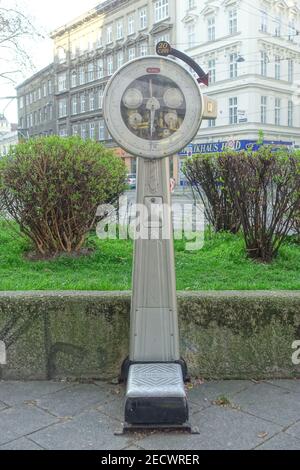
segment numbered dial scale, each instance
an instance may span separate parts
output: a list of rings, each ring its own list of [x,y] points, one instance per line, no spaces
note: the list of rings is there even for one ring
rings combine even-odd
[[[106,124],[111,135],[118,145],[131,154],[148,158],[162,158],[176,153],[186,146],[195,136],[200,126],[203,113],[203,100],[198,84],[187,70],[171,59],[150,56],[145,58],[133,60],[117,71],[108,84],[105,90],[103,107]]]

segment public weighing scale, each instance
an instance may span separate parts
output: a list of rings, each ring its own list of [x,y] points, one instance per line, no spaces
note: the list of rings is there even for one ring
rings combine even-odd
[[[198,82],[207,83],[207,76],[197,64],[184,54],[174,49],[167,42],[160,42],[157,47],[158,56],[149,56],[133,60],[122,67],[113,75],[105,90],[103,109],[107,127],[114,141],[126,151],[137,158],[137,206],[139,210],[139,236],[136,236],[134,250],[133,285],[130,324],[130,356],[123,363],[121,376],[128,383],[125,404],[125,423],[124,430],[161,427],[189,429],[188,421],[189,416],[187,399],[184,384],[187,374],[187,367],[180,355],[177,307],[170,188],[169,157],[181,151],[196,135],[202,119],[216,119],[216,105],[214,101],[202,95],[199,84],[189,71],[175,60],[176,56],[184,60],[198,73]]]

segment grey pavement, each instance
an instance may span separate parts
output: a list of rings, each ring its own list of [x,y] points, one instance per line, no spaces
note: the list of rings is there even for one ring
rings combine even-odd
[[[246,449],[300,449],[300,380],[280,380],[256,382],[235,380],[231,381],[196,382],[187,385],[191,424],[199,429],[199,434],[189,434],[177,432],[140,432],[118,436],[113,433],[121,428],[123,417],[124,386],[95,381],[87,384],[61,381],[37,382],[14,382],[0,381],[0,450],[32,450],[54,449],[128,450],[135,449],[158,450]]]

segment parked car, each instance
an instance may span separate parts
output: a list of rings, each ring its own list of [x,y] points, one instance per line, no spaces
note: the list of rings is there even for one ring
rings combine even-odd
[[[130,188],[131,189],[135,189],[136,187],[136,174],[128,174],[127,177],[127,183]]]

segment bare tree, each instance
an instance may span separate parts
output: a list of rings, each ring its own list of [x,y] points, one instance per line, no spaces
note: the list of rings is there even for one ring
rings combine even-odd
[[[11,6],[13,2],[8,2],[4,0],[0,0],[0,79],[3,84],[15,84],[16,82],[24,72],[34,68],[30,55],[28,47],[29,39],[35,38],[41,35],[36,28],[28,15],[24,12],[16,5]]]

